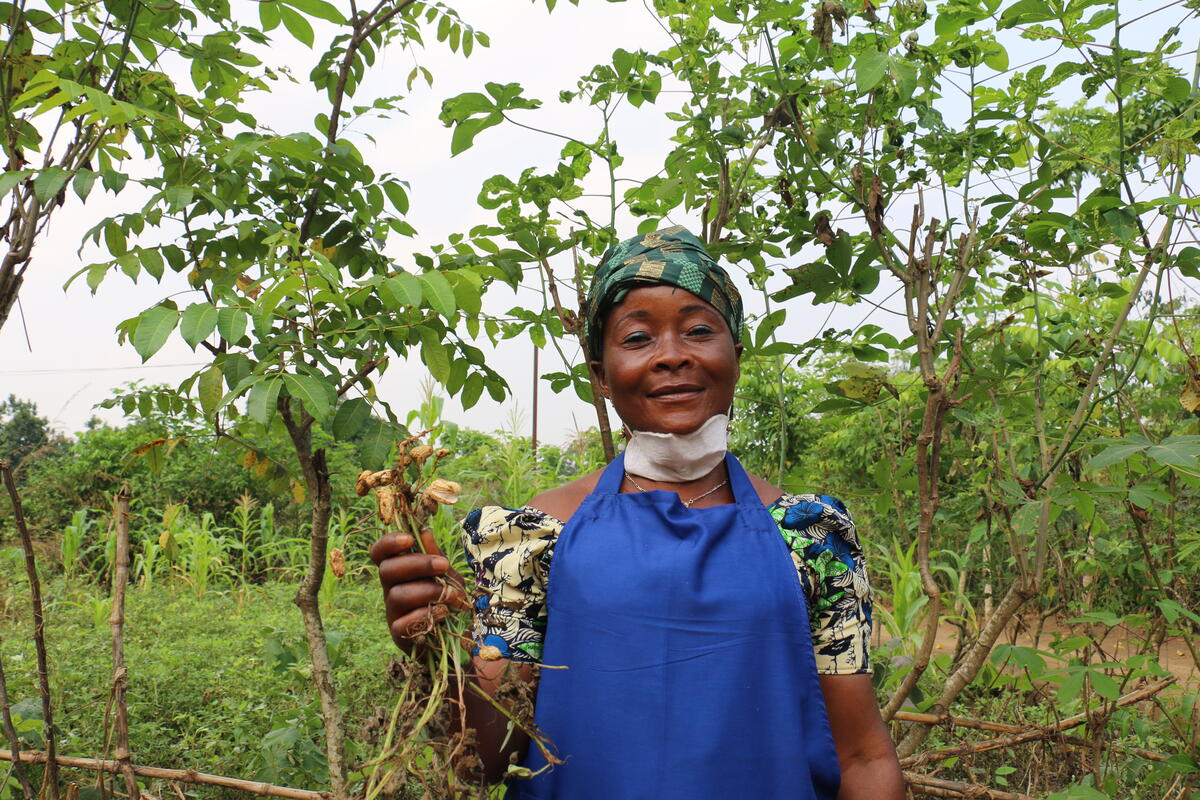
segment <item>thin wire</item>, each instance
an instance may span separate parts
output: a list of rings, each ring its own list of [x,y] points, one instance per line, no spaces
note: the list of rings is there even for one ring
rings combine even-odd
[[[204,366],[211,362],[196,362],[192,363],[159,364],[155,365],[138,365],[107,367],[44,369],[18,370],[10,370],[0,371],[0,375],[7,376],[45,374],[61,374],[106,372],[134,370],[176,368],[189,367],[187,368]]]

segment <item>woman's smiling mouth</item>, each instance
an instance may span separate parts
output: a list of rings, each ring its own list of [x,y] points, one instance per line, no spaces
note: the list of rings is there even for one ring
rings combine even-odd
[[[678,384],[661,387],[649,393],[648,397],[658,400],[664,400],[668,401],[679,400],[687,400],[696,397],[704,391],[704,387],[693,384]]]

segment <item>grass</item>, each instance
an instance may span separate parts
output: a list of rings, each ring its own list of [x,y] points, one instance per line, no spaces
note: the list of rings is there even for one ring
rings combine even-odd
[[[291,603],[294,587],[283,582],[196,594],[193,588],[176,580],[155,585],[152,590],[131,589],[126,610],[126,657],[129,670],[130,737],[134,763],[182,768],[316,789],[324,787],[324,758],[316,694],[308,677],[298,610]],[[60,753],[84,756],[98,755],[102,749],[103,725],[108,695],[111,641],[106,613],[96,613],[97,592],[90,587],[71,586],[59,576],[44,588],[49,603],[46,631]],[[353,735],[379,706],[389,705],[386,667],[395,650],[386,632],[377,584],[363,580],[357,583],[343,582],[325,613],[348,730]],[[13,703],[24,709],[36,706],[35,657],[27,606],[10,585],[5,592],[11,599],[0,622],[0,649]],[[240,793],[208,787],[193,790],[196,797],[241,797]],[[89,774],[65,770],[64,777],[86,785]],[[351,759],[364,757],[370,749],[352,742]],[[38,744],[32,731],[28,745]]]

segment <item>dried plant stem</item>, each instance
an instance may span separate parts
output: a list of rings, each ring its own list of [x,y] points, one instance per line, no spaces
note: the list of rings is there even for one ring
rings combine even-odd
[[[20,745],[11,716],[7,687],[2,659],[0,659],[0,712],[6,737],[8,738],[12,752],[20,753]],[[18,760],[14,762],[13,769],[21,786],[24,800],[34,800],[35,795],[24,767],[23,763]]]
[[[1013,793],[973,784],[936,778],[906,771],[902,775],[913,794],[936,797],[959,798],[969,798],[981,800],[1037,800],[1030,795]]]
[[[34,624],[34,634],[40,694],[43,714],[43,734],[50,757],[42,786],[48,789],[51,800],[58,800],[59,794],[57,763],[54,759],[56,748],[53,727],[53,718],[44,630],[44,615],[35,555],[30,535],[23,515],[23,511],[8,460],[0,460],[0,470],[12,503],[14,519],[24,550]]]
[[[1053,738],[1071,728],[1095,721],[1108,715],[1117,708],[1149,699],[1174,683],[1176,678],[1172,677],[1142,687],[1121,697],[1109,704],[1066,718],[1051,726],[1029,728],[1004,736],[923,753],[901,759],[902,767],[916,767],[954,757],[1000,749],[1027,742]]]
[[[130,493],[128,485],[121,487],[116,496],[116,536],[112,599],[112,608],[109,619],[112,635],[112,702],[115,709],[115,749],[112,756],[120,763],[127,794],[131,800],[139,800],[139,791],[136,778],[132,768],[129,741],[127,699],[128,675],[125,663],[123,642],[125,598],[129,572],[129,513]]]
[[[292,800],[332,800],[330,792],[299,789],[265,783],[198,772],[191,769],[175,769],[136,765],[130,765],[133,773],[142,777],[193,784],[213,785],[245,791],[261,796],[285,798]],[[118,774],[123,771],[123,764],[117,760],[56,756],[54,761],[61,766]],[[24,751],[19,754],[19,761],[26,763],[48,763],[49,753],[38,751]],[[14,761],[13,751],[0,749],[0,761]]]
[[[908,722],[916,722],[928,725],[942,725],[948,728],[963,728],[1013,734],[1020,734],[1043,729],[1037,726],[1021,725],[945,715],[939,715],[904,711],[900,711],[893,717],[893,721]],[[1169,760],[1170,756],[1165,754],[1140,748],[1110,744],[1106,747],[1122,752],[1128,753],[1147,760],[1160,761]],[[1063,735],[1061,741],[1074,746],[1095,746],[1093,741],[1079,737]]]

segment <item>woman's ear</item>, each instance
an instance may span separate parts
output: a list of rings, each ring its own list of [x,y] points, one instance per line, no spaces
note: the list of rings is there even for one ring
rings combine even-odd
[[[594,360],[589,362],[589,368],[596,385],[599,386],[601,395],[606,399],[611,399],[611,394],[603,366],[603,362]]]

